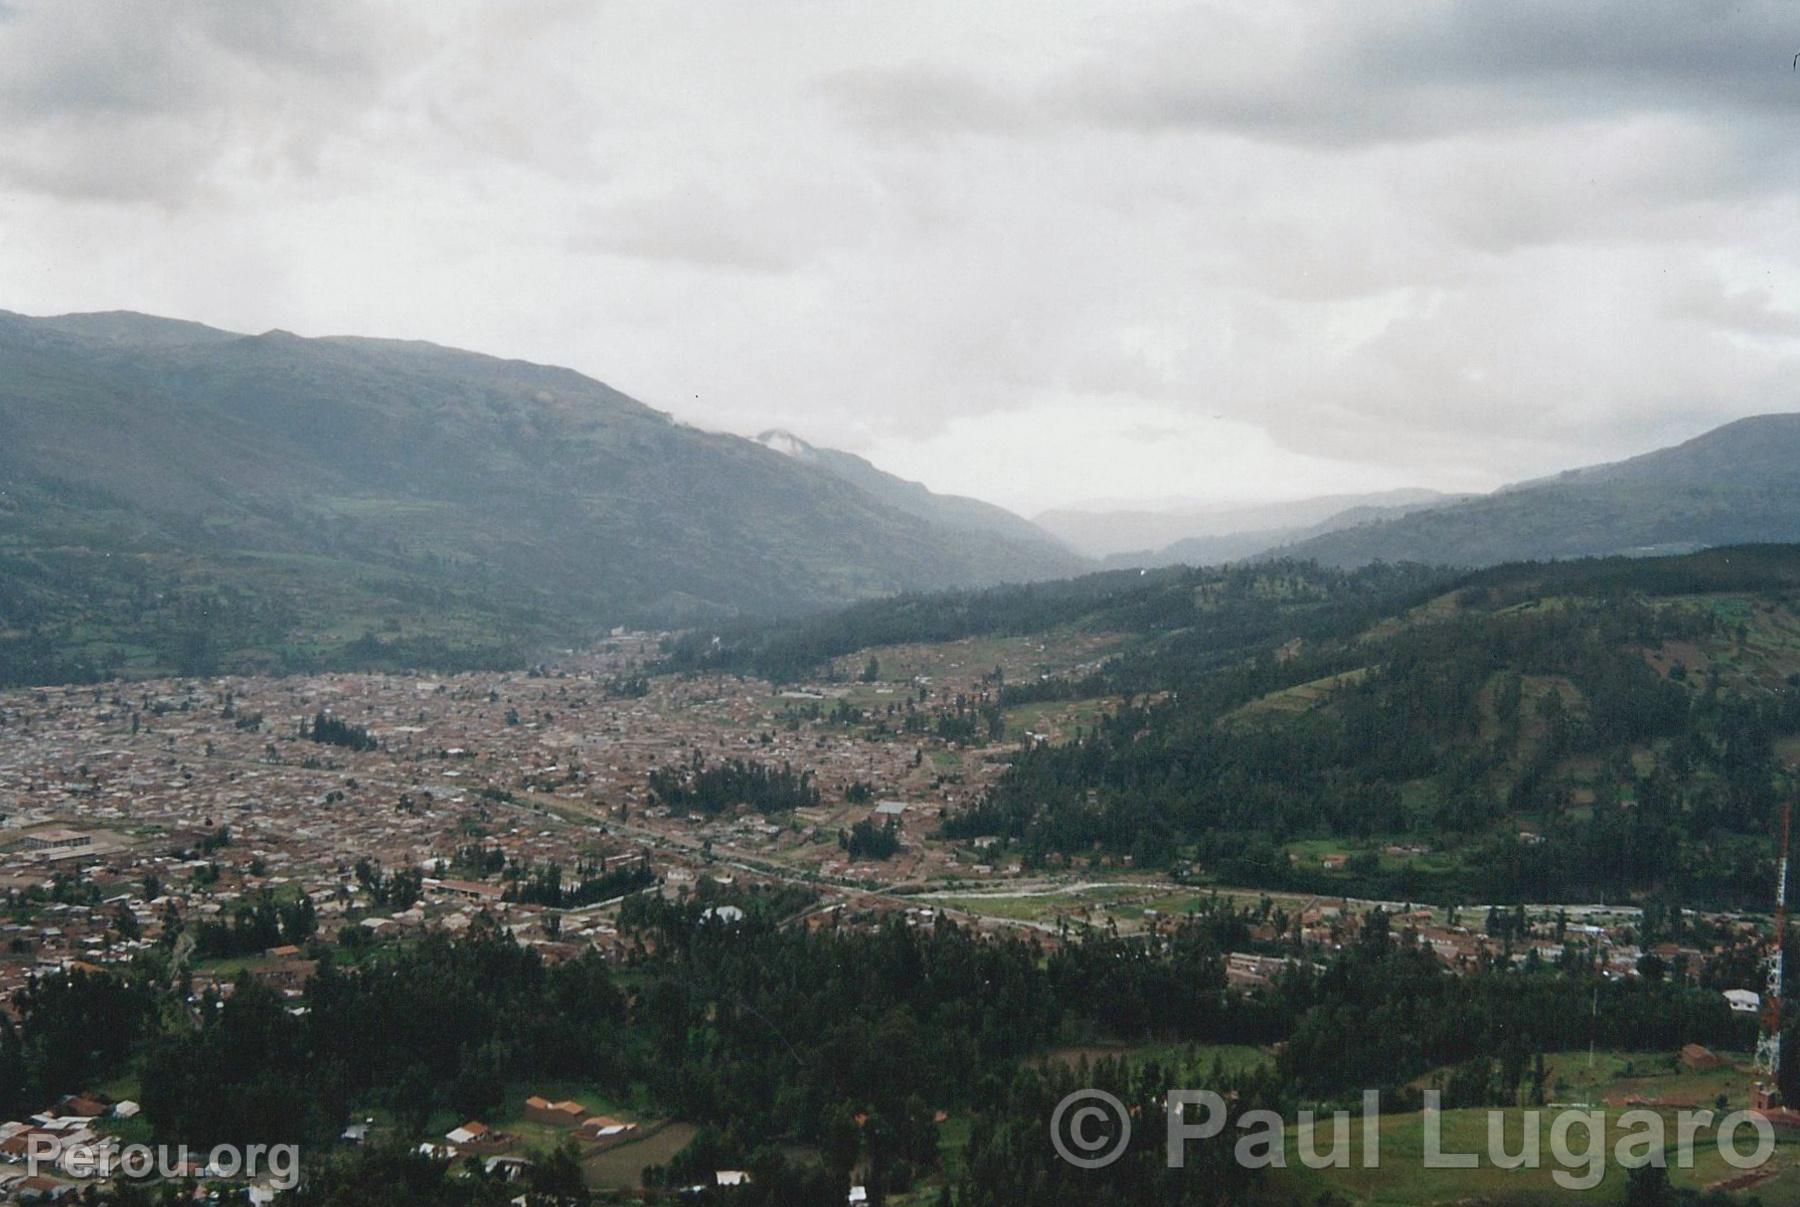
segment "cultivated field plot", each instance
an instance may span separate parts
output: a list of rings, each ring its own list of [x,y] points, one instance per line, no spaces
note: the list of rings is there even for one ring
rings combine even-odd
[[[1544,1109],[1534,1121],[1541,1161],[1538,1168],[1501,1169],[1488,1159],[1488,1110],[1447,1110],[1442,1117],[1441,1153],[1480,1153],[1480,1165],[1465,1169],[1426,1169],[1424,1116],[1416,1113],[1381,1118],[1379,1168],[1356,1168],[1321,1170],[1305,1169],[1295,1157],[1299,1152],[1296,1128],[1287,1129],[1289,1167],[1271,1171],[1270,1185],[1280,1196],[1307,1203],[1328,1191],[1361,1203],[1407,1205],[1466,1203],[1549,1204],[1581,1199],[1610,1204],[1623,1202],[1628,1173],[1611,1161],[1612,1147],[1628,1129],[1619,1122],[1620,1109],[1605,1111],[1606,1167],[1598,1184],[1585,1196],[1562,1186],[1552,1176],[1560,1167],[1552,1155],[1550,1130],[1554,1112]],[[1752,1173],[1732,1167],[1719,1153],[1714,1128],[1697,1132],[1691,1168],[1677,1168],[1673,1151],[1669,1152],[1669,1181],[1676,1189],[1701,1190],[1726,1187],[1759,1196],[1766,1203],[1800,1202],[1792,1192],[1800,1183],[1800,1134],[1777,1132],[1777,1149],[1767,1164]],[[1515,1108],[1503,1111],[1505,1152],[1523,1152],[1529,1111]],[[1676,1136],[1676,1110],[1657,1110],[1672,1146]],[[1738,1134],[1738,1151],[1748,1155],[1755,1143],[1748,1126]],[[1569,1141],[1572,1152],[1583,1154],[1589,1141],[1578,1128]],[[1325,1127],[1316,1143],[1329,1151],[1331,1136]],[[1360,1123],[1352,1119],[1352,1145],[1360,1144]],[[1569,1168],[1564,1173],[1581,1174],[1582,1168]]]

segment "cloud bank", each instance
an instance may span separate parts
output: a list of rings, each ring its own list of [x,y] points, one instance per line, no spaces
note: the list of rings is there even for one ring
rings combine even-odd
[[[1800,405],[1799,75],[1800,23],[1780,4],[1420,4],[1006,5],[172,4],[17,1],[0,11],[0,307],[36,313],[130,307],[238,328],[418,337],[577,367],[697,424],[744,432],[780,425],[928,482],[1028,510],[1092,498],[1267,498],[1404,485],[1470,490],[1669,443],[1736,416]]]

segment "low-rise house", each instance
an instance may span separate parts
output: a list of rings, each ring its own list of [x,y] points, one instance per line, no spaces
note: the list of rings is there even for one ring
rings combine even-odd
[[[636,1132],[639,1126],[635,1123],[620,1120],[607,1116],[594,1116],[583,1121],[578,1129],[581,1138],[588,1141],[609,1145],[619,1143]]]
[[[24,835],[23,848],[31,851],[64,850],[88,847],[93,844],[93,834],[64,827],[46,827]]]
[[[552,1126],[566,1127],[572,1129],[580,1126],[588,1115],[585,1107],[578,1102],[571,1100],[552,1102],[540,1096],[528,1097],[525,1104],[525,1115],[531,1121]]]

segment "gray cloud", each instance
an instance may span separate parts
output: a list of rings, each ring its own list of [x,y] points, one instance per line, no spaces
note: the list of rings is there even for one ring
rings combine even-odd
[[[848,121],[868,133],[886,137],[933,138],[958,134],[1027,133],[1042,126],[1041,115],[1034,113],[1028,90],[1004,91],[973,71],[953,70],[930,63],[914,63],[888,69],[859,69],[834,73],[820,82],[820,91],[841,110]]]
[[[383,81],[370,38],[390,31],[371,29],[349,5],[282,3],[254,5],[101,2],[91,5],[20,5],[0,31],[0,176],[69,200],[152,200],[179,205],[208,190],[210,170],[268,170],[283,163],[308,172],[337,125],[372,100]]]
[[[779,424],[951,487],[1028,508],[1080,497],[1317,491],[1411,484],[1466,489],[1637,451],[1748,412],[1793,406],[1800,364],[1800,145],[1791,137],[1800,81],[1788,67],[1800,27],[1776,4],[1547,3],[1057,5],[611,7],[557,0],[511,4],[62,4],[36,0],[0,8],[0,306],[34,312],[131,306],[242,328],[405,335],[577,366],[698,424],[748,432]]]
[[[1120,40],[1047,87],[1046,101],[1069,117],[1141,128],[1222,127],[1307,142],[1403,141],[1640,112],[1693,112],[1776,118],[1794,115],[1800,96],[1782,70],[1791,61],[1792,10],[1774,3],[1699,6],[1665,1],[1616,0],[1576,5],[1534,0],[1515,4],[1442,3],[1400,6],[1337,6],[1324,10],[1279,3],[1227,12],[1190,8],[1165,21],[1130,30]]]

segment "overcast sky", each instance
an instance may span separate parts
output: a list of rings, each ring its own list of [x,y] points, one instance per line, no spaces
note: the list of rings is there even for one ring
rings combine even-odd
[[[693,424],[750,434],[777,425],[941,488],[1032,510],[1089,499],[1258,499],[1409,485],[1469,490],[1668,444],[1740,415],[1800,408],[1800,8],[1772,3],[1181,4],[598,3],[182,4],[0,0],[0,307],[30,313],[132,308],[242,329],[414,337],[579,368]]]

